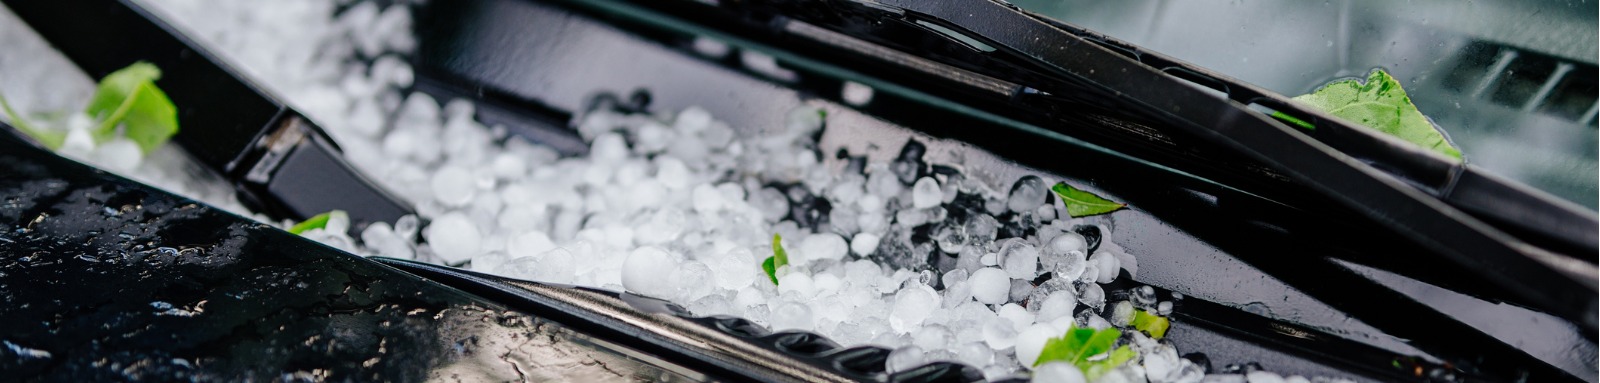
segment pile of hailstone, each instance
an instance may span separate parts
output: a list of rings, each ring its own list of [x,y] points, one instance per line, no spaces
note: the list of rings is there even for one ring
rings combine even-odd
[[[417,204],[425,229],[409,218],[397,227],[376,223],[359,235],[367,253],[391,257],[424,259],[517,278],[621,290],[678,302],[699,315],[726,314],[747,318],[779,330],[813,330],[845,345],[874,344],[897,348],[890,357],[891,371],[945,359],[981,366],[993,377],[1008,376],[1036,359],[1046,340],[1074,327],[1128,326],[1135,307],[1166,315],[1173,303],[1156,301],[1149,287],[1128,301],[1108,302],[1102,286],[1124,271],[1137,272],[1136,260],[1110,241],[1109,219],[1070,219],[1039,177],[1023,177],[1002,194],[946,166],[931,166],[922,161],[923,145],[912,140],[891,163],[869,163],[858,156],[841,168],[823,166],[814,138],[825,125],[822,112],[805,107],[775,118],[784,128],[760,137],[742,137],[700,107],[671,114],[628,114],[601,108],[585,115],[577,130],[591,147],[588,157],[560,158],[552,151],[476,124],[470,103],[455,101],[443,107],[424,94],[410,95],[390,130],[370,137],[382,160],[355,162],[372,176]],[[1142,366],[1117,373],[1159,381],[1199,381],[1202,368],[1178,356],[1173,348],[1131,330],[1129,342],[1146,356]],[[777,270],[775,286],[759,266],[773,251],[770,238],[780,235],[791,263]],[[418,234],[426,244],[411,245]]]
[[[923,162],[923,145],[912,141],[889,163],[871,163],[857,156],[845,166],[824,166],[814,138],[827,124],[816,108],[802,108],[772,119],[781,132],[746,138],[699,107],[661,114],[625,113],[603,108],[587,113],[577,128],[592,150],[587,157],[562,158],[552,150],[477,123],[471,101],[453,99],[443,105],[424,94],[407,92],[413,73],[400,57],[416,45],[409,35],[410,14],[405,4],[381,7],[370,1],[341,6],[326,1],[294,0],[266,8],[252,2],[161,0],[151,3],[317,120],[342,144],[348,158],[371,177],[416,203],[420,216],[368,227],[354,239],[341,234],[348,223],[337,219],[305,235],[362,254],[429,261],[521,278],[622,290],[674,301],[701,315],[726,314],[747,318],[775,328],[815,331],[846,346],[872,344],[895,348],[888,363],[892,371],[943,359],[981,367],[989,378],[1009,377],[1032,366],[1046,340],[1074,327],[1127,327],[1134,308],[1167,315],[1173,303],[1158,301],[1149,286],[1132,290],[1125,301],[1110,301],[1101,285],[1137,269],[1136,259],[1112,242],[1112,220],[1105,217],[1072,218],[1050,194],[1046,180],[1027,176],[999,192],[951,167]],[[1203,370],[1165,343],[1128,330],[1122,341],[1141,355],[1099,381],[1197,382]],[[777,270],[777,285],[761,270],[777,233],[791,263]],[[1035,377],[1082,381],[1082,377],[1053,364],[1040,367]],[[1271,381],[1277,376],[1256,371],[1249,381]]]

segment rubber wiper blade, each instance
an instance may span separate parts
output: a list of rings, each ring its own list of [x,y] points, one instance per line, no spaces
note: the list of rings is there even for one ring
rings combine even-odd
[[[393,222],[414,211],[411,205],[361,175],[343,157],[341,149],[320,127],[200,44],[132,0],[88,0],[32,1],[2,0],[5,5],[90,77],[99,78],[134,62],[147,61],[162,69],[164,75],[156,83],[178,107],[181,129],[173,140],[196,160],[231,183],[244,205],[271,218],[299,220],[331,210],[344,210],[351,216],[353,234],[372,222]]]

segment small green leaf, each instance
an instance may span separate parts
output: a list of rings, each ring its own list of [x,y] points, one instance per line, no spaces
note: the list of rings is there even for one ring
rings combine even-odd
[[[176,108],[171,101],[154,83],[162,74],[154,65],[144,62],[139,62],[107,75],[102,79],[86,110],[88,114],[97,119],[100,123],[92,132],[96,140],[102,142],[116,135],[118,126],[124,127],[123,135],[135,142],[147,153],[165,142],[178,131]]]
[[[1058,361],[1071,363],[1085,373],[1088,380],[1092,381],[1107,372],[1126,363],[1136,357],[1137,353],[1126,346],[1118,347],[1114,351],[1112,347],[1121,335],[1121,331],[1114,328],[1098,330],[1090,328],[1074,328],[1061,336],[1047,340],[1037,359],[1033,362],[1033,366],[1038,366],[1046,363]]]
[[[1293,99],[1334,116],[1377,130],[1428,149],[1459,159],[1461,155],[1459,149],[1451,145],[1440,131],[1412,103],[1398,81],[1379,68],[1371,72],[1364,82],[1354,79],[1340,81],[1329,84],[1311,93]],[[1290,119],[1305,126],[1304,121]]]
[[[1089,357],[1107,352],[1121,334],[1120,330],[1109,328],[1101,330],[1095,330],[1091,328],[1074,328],[1061,336],[1049,339],[1032,365],[1036,366],[1053,361],[1063,361],[1075,364],[1086,361]]]
[[[769,256],[762,262],[761,267],[769,277],[770,280],[776,285],[778,284],[778,280],[775,274],[776,272],[777,266],[774,265],[775,261],[774,262],[775,257]]]
[[[774,284],[778,284],[778,279],[776,276],[777,269],[788,264],[787,254],[781,245],[781,236],[775,233],[771,244],[775,255],[769,257],[764,260],[761,266]]]
[[[330,218],[335,215],[345,215],[346,213],[340,209],[316,215],[290,227],[287,231],[298,235],[310,230],[325,228]]]
[[[1135,314],[1131,325],[1136,329],[1144,332],[1156,339],[1162,338],[1167,330],[1170,326],[1170,322],[1168,318],[1162,316],[1151,314],[1144,310],[1138,310]]]
[[[1127,204],[1114,202],[1094,194],[1074,187],[1062,182],[1053,186],[1052,190],[1062,199],[1070,216],[1075,218],[1109,213],[1124,208]]]
[[[1272,115],[1273,117],[1308,130],[1315,131],[1315,126],[1308,122],[1299,119],[1284,113],[1275,111]]]
[[[1114,369],[1125,364],[1138,356],[1137,352],[1125,345],[1114,350],[1104,359],[1096,361],[1089,361],[1087,367],[1081,367],[1088,381],[1093,381]]]
[[[46,130],[35,127],[26,121],[20,113],[16,112],[4,97],[0,95],[0,107],[9,117],[11,125],[26,134],[32,137],[52,150],[60,148],[65,143],[66,132],[58,130]]]

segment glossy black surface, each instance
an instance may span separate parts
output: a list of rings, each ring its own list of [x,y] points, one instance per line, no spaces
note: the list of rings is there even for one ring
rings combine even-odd
[[[610,379],[687,379],[628,356],[552,322],[346,254],[274,228],[116,177],[24,144],[6,131],[0,131],[0,302],[0,380],[95,381],[249,381],[414,381],[443,379],[510,380],[524,377],[578,381]]]

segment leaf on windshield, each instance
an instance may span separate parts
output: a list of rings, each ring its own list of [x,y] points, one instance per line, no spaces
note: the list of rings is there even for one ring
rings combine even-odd
[[[1295,100],[1342,119],[1371,128],[1431,150],[1459,159],[1461,155],[1459,149],[1451,145],[1441,132],[1413,104],[1397,80],[1384,71],[1380,69],[1372,71],[1365,81],[1350,79],[1331,83],[1309,94],[1298,96]],[[1279,113],[1273,116],[1310,129],[1310,124],[1283,114]]]
[[[1124,208],[1126,204],[1111,201],[1087,191],[1082,190],[1062,182],[1054,185],[1051,189],[1063,202],[1069,215],[1075,218],[1109,213]]]

